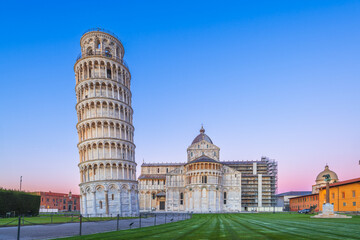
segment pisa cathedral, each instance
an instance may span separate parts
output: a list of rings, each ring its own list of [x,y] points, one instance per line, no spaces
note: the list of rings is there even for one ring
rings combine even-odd
[[[80,174],[81,213],[85,216],[107,216],[119,214],[123,216],[134,216],[139,213],[136,174],[135,149],[134,141],[133,112],[131,105],[131,93],[130,89],[131,77],[128,66],[124,61],[124,49],[122,44],[115,34],[99,29],[92,29],[85,33],[80,39],[81,52],[74,66],[76,85],[75,89],[77,101],[76,108],[78,120],[77,127],[79,141],[78,145],[80,160],[79,166]]]
[[[143,163],[141,166],[141,174],[139,178],[139,197],[140,211],[194,212],[198,213],[221,212],[260,211],[274,211],[276,203],[275,197],[277,185],[277,163],[273,160],[263,157],[258,161],[220,161],[220,148],[213,143],[209,136],[205,134],[205,129],[202,127],[199,134],[195,138],[187,149],[187,163]]]

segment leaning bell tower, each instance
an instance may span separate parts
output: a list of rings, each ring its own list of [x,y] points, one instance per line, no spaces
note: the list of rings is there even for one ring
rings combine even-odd
[[[81,51],[74,66],[76,85],[75,89],[77,101],[76,108],[78,120],[76,127],[79,139],[78,147],[80,159],[79,167],[80,173],[81,213],[85,216],[113,216],[119,214],[123,216],[134,216],[139,213],[138,200],[138,190],[136,176],[135,147],[134,143],[133,110],[131,106],[131,93],[130,89],[131,75],[128,67],[124,60],[124,48],[117,35],[102,29],[91,29],[83,34],[80,40]]]

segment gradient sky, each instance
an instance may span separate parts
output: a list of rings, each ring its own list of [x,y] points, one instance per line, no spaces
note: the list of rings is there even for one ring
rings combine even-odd
[[[1,102],[0,135],[0,187],[18,188],[20,175],[23,175],[23,189],[79,193],[79,178],[75,103],[75,83],[73,65],[80,50],[79,42],[83,32],[92,27],[103,27],[117,34],[125,46],[125,59],[131,68],[137,169],[139,175],[141,162],[186,162],[186,149],[198,133],[202,123],[215,144],[221,148],[220,160],[259,160],[263,155],[277,160],[279,167],[279,192],[294,190],[310,190],[316,176],[327,162],[342,180],[360,177],[360,138],[360,65],[360,1],[331,1],[296,0],[290,1],[181,1],[181,5],[170,1],[88,1],[81,3],[77,1],[3,1],[0,10],[1,34],[0,41]]]

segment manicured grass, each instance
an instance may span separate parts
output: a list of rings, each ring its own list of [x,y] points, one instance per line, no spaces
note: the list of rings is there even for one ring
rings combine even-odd
[[[74,215],[73,217],[70,215],[65,216],[63,215],[57,216],[59,215],[54,215],[53,217],[46,215],[47,216],[27,217],[22,218],[21,223],[23,225],[44,224],[58,223],[79,222],[79,215]],[[18,218],[2,218],[4,219],[0,219],[0,227],[7,226],[13,226],[18,224]],[[114,220],[117,218],[115,217],[94,217],[88,218],[83,217],[83,222],[92,221],[101,221]],[[133,218],[135,217],[122,217],[119,219],[126,219]]]
[[[66,239],[162,239],[257,239],[335,239],[360,239],[360,216],[355,216],[351,219],[311,219],[310,215],[294,214],[262,214],[213,214],[193,215],[192,219],[183,221],[138,229],[126,230],[96,234],[79,237],[72,237]]]

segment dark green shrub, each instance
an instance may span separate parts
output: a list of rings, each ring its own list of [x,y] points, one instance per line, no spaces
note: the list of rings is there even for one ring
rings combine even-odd
[[[40,206],[40,196],[34,195],[29,193],[17,191],[12,190],[0,189],[0,216],[5,216],[7,212],[11,212],[15,211],[17,215],[21,214],[22,215],[38,215]]]

